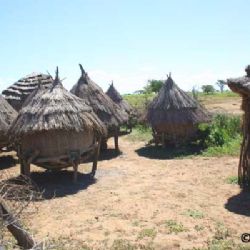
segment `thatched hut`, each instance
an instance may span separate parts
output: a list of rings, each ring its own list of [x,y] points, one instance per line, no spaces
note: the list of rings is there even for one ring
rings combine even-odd
[[[150,104],[147,111],[146,118],[149,124],[152,126],[154,139],[156,143],[160,142],[164,145],[169,144],[177,145],[182,143],[190,139],[196,135],[198,126],[196,126],[200,123],[208,122],[210,119],[209,115],[206,110],[201,107],[198,102],[182,90],[175,84],[170,75],[169,75],[167,79],[158,94]]]
[[[17,116],[17,113],[3,97],[3,96],[0,95],[0,135],[0,149],[4,147],[9,145],[10,141],[9,141],[7,133],[8,129],[14,120]]]
[[[32,163],[46,169],[61,169],[66,167],[73,166],[74,170],[74,179],[76,179],[77,173],[77,168],[79,163],[84,161],[91,153],[95,152],[92,173],[94,176],[96,169],[100,143],[100,139],[106,132],[105,127],[95,114],[91,107],[87,106],[81,99],[73,95],[64,88],[58,77],[58,69],[55,79],[51,88],[45,90],[41,85],[29,100],[20,111],[17,118],[14,122],[10,129],[10,134],[15,137],[19,147],[18,153],[21,163],[21,172],[29,176],[31,162]]]
[[[51,76],[46,74],[38,73],[33,73],[31,74],[26,76],[20,79],[12,85],[2,92],[2,93],[4,97],[15,110],[19,111],[21,108],[26,99],[38,86],[38,84],[40,84],[44,86],[44,88],[48,88],[52,86],[53,80]]]
[[[228,78],[227,83],[228,85],[231,90],[239,94],[242,98],[242,110],[244,111],[243,120],[243,141],[241,145],[240,159],[239,163],[238,172],[238,183],[242,186],[250,186],[250,137],[249,139],[250,131],[250,65],[248,65],[245,70],[247,75],[239,78],[229,79]]]
[[[125,100],[123,98],[120,94],[116,89],[114,86],[113,81],[112,82],[106,93],[119,107],[127,113],[129,118],[127,123],[126,124],[129,129],[130,129],[130,133],[132,130],[132,121],[135,117],[136,116],[135,111],[129,103]]]
[[[107,96],[99,86],[90,79],[87,73],[83,69],[82,65],[80,65],[81,72],[81,76],[76,84],[71,90],[71,93],[83,99],[86,103],[92,107],[94,111],[102,122],[104,123],[108,130],[108,137],[114,136],[115,146],[116,150],[119,151],[118,143],[119,127],[123,124],[128,121],[128,116],[126,112],[125,112]],[[103,139],[103,140],[106,145],[105,138]]]

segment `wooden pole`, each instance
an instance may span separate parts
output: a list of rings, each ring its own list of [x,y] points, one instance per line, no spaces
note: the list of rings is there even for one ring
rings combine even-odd
[[[95,150],[93,163],[92,167],[91,176],[94,177],[97,169],[97,165],[100,151],[101,144],[102,142],[101,137],[99,137],[97,142],[98,144],[97,143],[96,148]]]
[[[73,167],[74,171],[73,178],[73,182],[76,183],[77,182],[78,168],[78,163],[74,162],[73,163]]]
[[[8,210],[7,206],[1,201],[0,202],[0,215],[7,226],[8,231],[10,232],[17,241],[18,245],[24,249],[30,249],[34,247],[35,243],[31,236],[23,229],[21,225]]]
[[[119,134],[119,130],[117,127],[115,130],[114,140],[115,148],[116,152],[119,152],[119,147],[118,140]]]

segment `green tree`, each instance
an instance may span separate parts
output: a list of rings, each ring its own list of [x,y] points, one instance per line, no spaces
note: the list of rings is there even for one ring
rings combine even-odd
[[[215,87],[214,89],[213,85],[203,85],[202,88],[203,92],[207,94],[211,94],[215,92]]]
[[[222,80],[218,80],[216,83],[216,85],[220,88],[220,92],[223,93],[225,84],[226,84],[226,81]]]
[[[148,80],[148,82],[146,86],[144,87],[144,91],[147,93],[153,93],[151,92],[158,93],[161,88],[162,87],[164,82],[161,80],[157,80],[151,79],[153,80]]]

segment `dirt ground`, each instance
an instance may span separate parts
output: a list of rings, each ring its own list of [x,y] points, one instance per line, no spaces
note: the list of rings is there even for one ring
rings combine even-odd
[[[206,247],[212,239],[232,240],[239,243],[241,234],[245,232],[250,232],[250,195],[241,191],[237,184],[227,184],[228,177],[237,175],[238,158],[225,157],[217,158],[192,157],[181,159],[155,159],[152,153],[143,154],[144,142],[131,143],[124,137],[120,138],[120,146],[123,153],[116,157],[112,150],[99,163],[95,182],[91,181],[84,173],[90,164],[84,164],[80,167],[78,183],[73,185],[71,169],[56,174],[50,173],[45,173],[43,169],[32,167],[34,180],[42,187],[46,188],[44,201],[36,202],[33,206],[37,207],[37,212],[32,214],[26,224],[34,235],[37,240],[54,240],[54,249],[190,249]],[[14,175],[19,172],[18,165],[9,169]],[[112,149],[112,140],[109,145]]]

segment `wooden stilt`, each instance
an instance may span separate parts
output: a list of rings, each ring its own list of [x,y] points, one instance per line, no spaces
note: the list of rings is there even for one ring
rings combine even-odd
[[[24,160],[20,158],[20,173],[21,175],[25,175],[25,171],[24,168],[25,170],[24,164]]]
[[[115,131],[114,140],[115,148],[116,152],[119,152],[119,144],[118,143],[119,131],[117,128]]]
[[[162,133],[162,137],[161,135],[162,139],[161,137],[162,143],[162,147],[166,148],[166,138],[165,133]]]
[[[76,183],[77,182],[78,168],[78,164],[74,162],[73,165],[73,171],[74,169],[73,178],[73,182]]]
[[[30,176],[30,165],[26,160],[22,159],[20,159],[20,171],[21,175],[24,175],[28,177]]]
[[[10,232],[17,241],[18,245],[24,249],[31,249],[34,247],[35,243],[31,236],[23,229],[21,225],[8,210],[7,206],[2,202],[4,201],[0,201],[0,216],[3,220],[4,222],[7,226],[8,231]]]
[[[99,138],[98,141],[98,143],[95,150],[93,163],[92,167],[91,176],[94,177],[96,172],[98,160],[100,151],[101,143],[101,138]]]

